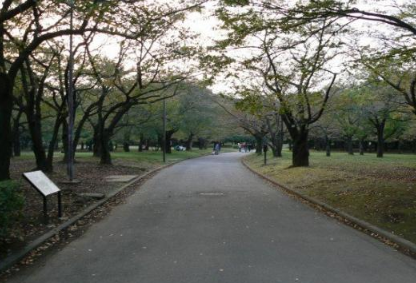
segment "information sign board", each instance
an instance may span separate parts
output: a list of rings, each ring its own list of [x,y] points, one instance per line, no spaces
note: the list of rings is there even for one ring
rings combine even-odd
[[[61,190],[41,171],[34,171],[32,172],[23,173],[24,177],[45,197],[58,192]]]
[[[58,216],[62,218],[62,206],[61,191],[45,174],[41,171],[35,171],[23,173],[23,177],[42,195],[43,199],[43,206],[44,214],[46,219],[48,218],[47,209],[47,196],[57,193],[58,201]]]

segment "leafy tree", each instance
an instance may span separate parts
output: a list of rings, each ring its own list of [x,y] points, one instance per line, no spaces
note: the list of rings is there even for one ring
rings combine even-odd
[[[237,65],[237,69],[246,71],[246,76],[242,79],[242,71],[234,73],[244,84],[239,86],[236,91],[237,95],[243,95],[250,93],[259,96],[253,89],[265,89],[262,92],[278,101],[280,105],[280,113],[293,142],[292,166],[309,166],[308,136],[311,125],[318,121],[324,112],[336,79],[336,74],[329,69],[330,63],[338,54],[337,47],[342,43],[337,36],[341,28],[330,21],[322,20],[288,29],[287,21],[281,21],[280,16],[267,5],[259,5],[253,4],[240,10],[224,8],[219,11],[219,17],[224,23],[224,27],[230,31],[227,39],[219,42],[218,47],[224,49],[226,56],[228,47],[248,49],[252,51],[244,54],[246,56],[232,57],[231,64]],[[255,86],[250,88],[250,83]]]
[[[101,17],[105,14],[105,9],[101,9],[101,5],[97,1],[85,2],[77,7],[77,11],[81,23],[74,28],[69,30],[66,20],[70,7],[61,1],[37,1],[33,0],[19,1],[5,0],[0,10],[0,126],[2,133],[0,136],[0,158],[2,161],[0,167],[0,180],[9,179],[9,171],[12,139],[11,126],[11,120],[14,101],[14,86],[19,72],[33,52],[45,42],[54,38],[72,34],[81,34],[91,27],[89,24],[93,18],[98,22]],[[46,20],[46,17],[51,17],[52,21]],[[16,30],[21,32],[10,32]]]

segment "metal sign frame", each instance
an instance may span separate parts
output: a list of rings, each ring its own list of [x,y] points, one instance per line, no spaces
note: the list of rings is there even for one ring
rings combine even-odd
[[[43,197],[43,210],[45,218],[49,217],[48,216],[47,211],[47,197],[51,195],[57,194],[58,206],[58,217],[62,217],[62,196],[61,191],[57,186],[58,190],[59,191],[48,194],[44,194],[44,192],[35,184],[32,181],[28,176],[25,175],[28,173],[34,173],[39,172],[43,174],[45,176],[41,176],[43,177],[56,186],[42,171],[34,171],[30,172],[27,172],[22,174],[23,178]]]

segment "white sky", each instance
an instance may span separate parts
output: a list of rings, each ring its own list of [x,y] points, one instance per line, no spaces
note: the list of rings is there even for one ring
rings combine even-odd
[[[221,38],[225,32],[218,29],[220,22],[212,15],[215,7],[215,1],[205,4],[205,8],[201,13],[195,12],[188,14],[187,19],[181,24],[185,27],[189,28],[191,31],[199,34],[199,36],[195,43],[199,44],[205,47],[213,43],[214,40]],[[406,4],[415,4],[416,0],[358,0],[355,7],[367,11],[374,11],[378,10],[388,13],[394,13],[398,10],[394,6]],[[376,46],[376,42],[369,32],[370,30],[385,34],[392,32],[391,26],[384,24],[360,21],[351,25],[359,31],[362,31],[359,42],[360,45],[368,45],[370,44]],[[102,35],[98,35],[95,42],[95,48],[102,47],[100,53],[106,55],[106,56],[115,58],[118,53],[118,47],[115,40]],[[219,78],[216,84],[211,88],[216,92],[229,90],[229,87],[223,78]],[[345,58],[340,57],[338,63],[341,67]],[[153,1],[165,2],[169,0],[154,0]],[[0,8],[3,2],[4,1],[0,0]],[[194,64],[196,62],[189,62]]]

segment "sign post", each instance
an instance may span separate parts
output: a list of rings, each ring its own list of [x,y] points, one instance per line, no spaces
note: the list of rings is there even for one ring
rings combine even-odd
[[[50,195],[57,194],[58,206],[58,216],[62,218],[62,201],[61,190],[41,171],[34,171],[32,172],[23,173],[23,177],[42,195],[43,199],[43,210],[45,218],[47,218],[47,197]]]

